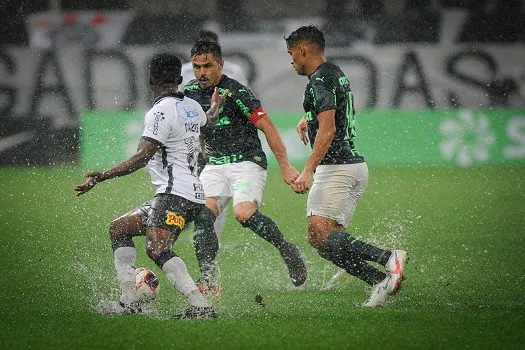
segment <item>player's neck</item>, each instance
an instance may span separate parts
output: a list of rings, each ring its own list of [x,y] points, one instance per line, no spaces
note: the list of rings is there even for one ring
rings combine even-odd
[[[306,71],[307,75],[308,76],[312,75],[318,68],[321,65],[326,62],[326,60],[324,56],[315,56],[317,57],[313,57],[309,63],[308,67]]]

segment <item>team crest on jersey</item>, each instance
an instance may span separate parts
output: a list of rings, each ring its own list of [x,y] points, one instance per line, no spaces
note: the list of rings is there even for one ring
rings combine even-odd
[[[172,226],[176,226],[182,229],[185,227],[185,218],[170,211],[166,211],[166,224]]]

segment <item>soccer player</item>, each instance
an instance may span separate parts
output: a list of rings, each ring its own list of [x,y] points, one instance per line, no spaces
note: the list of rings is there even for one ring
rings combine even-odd
[[[222,71],[223,73],[231,78],[236,80],[243,85],[247,85],[248,82],[246,74],[243,67],[235,63],[224,60]],[[222,205],[223,209],[217,217],[214,225],[217,236],[219,238],[224,229],[228,210],[226,205]],[[183,78],[183,84],[187,83],[195,78],[192,61],[182,64],[181,74]],[[201,40],[207,40],[219,42],[218,36],[215,32],[207,30],[201,30],[198,34],[196,41]],[[203,168],[205,162],[204,157],[200,156],[199,160]],[[197,230],[195,234],[199,234]]]
[[[223,74],[227,75],[231,78],[236,80],[243,85],[248,86],[248,81],[246,73],[244,69],[241,65],[225,60],[222,69]],[[192,61],[182,64],[181,74],[183,78],[183,83],[186,84],[191,80],[195,79]],[[215,32],[208,30],[202,30],[198,32],[197,37],[195,41],[202,40],[207,40],[212,41],[219,42],[218,36]]]
[[[267,175],[267,160],[258,135],[258,130],[262,131],[279,164],[285,183],[290,184],[298,177],[298,172],[289,161],[285,147],[275,126],[251,90],[223,73],[223,61],[221,47],[215,40],[197,40],[191,48],[192,63],[195,77],[185,87],[185,94],[199,102],[204,109],[209,108],[210,98],[215,88],[221,91],[229,90],[229,96],[220,111],[219,119],[212,128],[204,129],[202,134],[207,162],[200,176],[206,197],[206,204],[215,214],[219,214],[231,198],[233,202],[233,210],[236,220],[273,245],[278,249],[289,271],[290,278],[295,286],[303,285],[307,276],[306,267],[296,246],[287,241],[274,221],[260,212],[262,197]],[[200,281],[201,290],[216,288],[213,272],[204,273]]]
[[[90,172],[86,174],[86,182],[73,188],[78,196],[87,192],[100,182],[116,177],[127,175],[145,166],[148,168],[156,193],[150,208],[146,226],[146,253],[165,273],[167,278],[179,292],[185,296],[190,306],[183,314],[174,316],[177,318],[212,318],[218,315],[196,286],[188,271],[184,261],[173,252],[172,247],[184,228],[194,220],[205,228],[207,232],[213,232],[208,238],[217,245],[217,239],[213,231],[214,214],[205,206],[204,193],[197,171],[198,141],[201,127],[210,126],[217,120],[219,108],[226,98],[226,93],[220,94],[216,89],[210,97],[210,108],[206,114],[198,103],[177,90],[178,85],[182,82],[181,71],[181,62],[178,57],[167,54],[159,54],[151,60],[149,84],[155,99],[153,106],[146,114],[144,130],[135,154],[127,160],[104,172]],[[119,300],[106,305],[106,312],[123,314],[140,312],[140,304],[135,295],[135,267],[136,253],[132,240],[133,235],[140,231],[140,214],[136,211],[135,231],[130,235],[122,234],[112,238],[115,268],[121,285],[121,295]]]
[[[305,115],[298,124],[297,129],[300,138],[305,145],[310,141],[312,152],[299,176],[291,185],[295,192],[304,193],[308,192],[307,209],[308,237],[310,245],[314,247],[320,256],[372,286],[372,292],[368,300],[362,306],[371,307],[383,305],[389,295],[396,293],[402,281],[407,252],[402,250],[385,250],[366,243],[353,237],[345,232],[354,212],[357,202],[362,195],[368,182],[368,169],[364,157],[355,149],[354,106],[354,99],[348,79],[337,65],[326,61],[324,54],[325,42],[323,33],[314,25],[300,27],[285,38],[288,52],[291,56],[291,63],[298,75],[308,76],[308,81],[304,94],[303,104]],[[385,272],[379,270],[366,261],[378,263],[385,267]]]

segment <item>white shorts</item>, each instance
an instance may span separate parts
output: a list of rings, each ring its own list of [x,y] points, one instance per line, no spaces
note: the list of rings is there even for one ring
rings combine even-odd
[[[368,182],[368,171],[367,162],[353,164],[327,165],[319,165],[316,169],[313,179],[313,183],[308,195],[307,206],[307,216],[315,215],[325,217],[335,221],[346,228],[350,223],[358,201],[362,195]]]
[[[223,211],[229,200],[233,198],[233,205],[243,202],[256,202],[260,208],[262,201],[262,197],[267,175],[267,171],[255,163],[248,161],[233,163],[218,165],[213,165],[207,164],[200,175],[200,179],[203,184],[205,195],[207,197],[214,197],[218,199],[219,211]]]

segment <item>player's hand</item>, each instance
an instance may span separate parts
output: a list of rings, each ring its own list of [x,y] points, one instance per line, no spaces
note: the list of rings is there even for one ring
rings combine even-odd
[[[306,117],[302,117],[298,124],[296,128],[296,132],[297,132],[300,139],[303,143],[303,144],[307,145],[309,141],[308,139],[307,132],[307,122],[305,118]]]
[[[221,95],[217,87],[215,87],[211,99],[211,105],[217,104],[217,108],[218,108],[223,105],[226,100],[226,99],[230,94],[229,90],[226,89]]]
[[[313,179],[313,173],[311,172],[303,171],[299,176],[291,185],[291,186],[294,191],[294,192],[302,194],[308,192]]]
[[[102,179],[102,173],[100,172],[90,172],[85,175],[86,181],[82,184],[77,185],[73,188],[76,193],[76,196],[80,196],[80,195],[84,194],[93,188],[96,184],[100,182],[100,179]]]
[[[296,179],[298,178],[299,174],[299,173],[295,167],[291,165],[284,169],[282,169],[282,175],[285,182],[287,184],[291,186]]]

